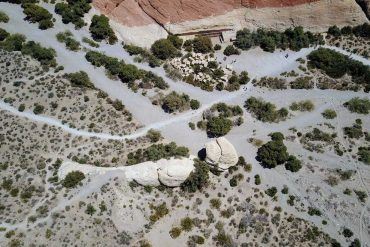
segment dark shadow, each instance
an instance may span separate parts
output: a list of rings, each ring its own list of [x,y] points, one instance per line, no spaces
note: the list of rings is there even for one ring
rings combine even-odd
[[[207,149],[203,148],[202,149],[198,151],[198,158],[203,161],[206,159],[206,150]]]

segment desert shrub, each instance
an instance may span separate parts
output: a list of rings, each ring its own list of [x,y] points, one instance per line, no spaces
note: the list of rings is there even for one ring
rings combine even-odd
[[[94,86],[89,77],[87,73],[83,71],[80,71],[78,72],[67,74],[67,77],[73,86],[85,88],[94,88]]]
[[[223,54],[227,56],[236,55],[240,55],[240,51],[232,45],[228,45],[225,49],[223,53]]]
[[[322,214],[320,210],[316,208],[310,207],[308,209],[308,214],[311,216],[315,216],[313,215],[319,216],[323,215]]]
[[[360,147],[358,148],[358,152],[357,154],[359,158],[359,162],[360,161],[368,165],[370,165],[370,147]]]
[[[332,109],[326,109],[322,114],[323,117],[327,119],[333,119],[337,117],[337,116],[336,112]]]
[[[165,202],[163,202],[163,203],[156,206],[152,205],[151,203],[150,208],[150,209],[154,211],[150,217],[150,221],[154,223],[155,222],[162,218],[169,213],[169,211]]]
[[[332,36],[334,37],[338,37],[341,36],[341,29],[339,28],[335,25],[333,26],[331,26],[328,28],[328,32],[327,33]]]
[[[312,89],[313,87],[312,77],[306,76],[304,77],[299,77],[294,80],[295,81],[290,82],[290,87],[293,89]]]
[[[50,14],[48,10],[42,7],[32,3],[28,3],[23,5],[23,12],[26,16],[26,20],[33,23],[38,22],[39,24],[39,28],[43,30],[46,29],[53,27],[54,25],[52,21],[53,16]]]
[[[233,125],[233,123],[230,119],[220,116],[222,117],[213,117],[208,120],[207,125],[207,133],[209,136],[216,137],[223,136],[227,134],[231,129]]]
[[[161,99],[162,105],[163,110],[166,112],[171,113],[179,111],[183,111],[190,107],[190,100],[189,96],[185,94],[181,94],[181,95],[174,91],[172,91],[172,92]]]
[[[249,97],[245,103],[244,107],[255,117],[259,120],[263,122],[277,122],[286,118],[288,114],[288,111],[284,108],[279,109],[281,110],[276,110],[276,106],[274,104],[267,102],[263,101],[262,99],[258,99],[254,97]]]
[[[357,98],[353,98],[347,102],[344,103],[344,105],[349,111],[360,114],[368,114],[370,110],[370,100],[366,98],[361,98],[355,97]]]
[[[286,170],[288,170],[292,172],[298,172],[302,167],[301,161],[296,158],[296,157],[292,155],[291,154],[286,162],[285,166]]]
[[[0,12],[0,23],[3,22],[3,23],[7,23],[9,21],[9,17],[8,16],[5,12],[1,11]]]
[[[83,20],[84,14],[88,13],[91,8],[90,4],[92,0],[81,0],[75,1],[69,0],[66,2],[60,2],[55,4],[55,13],[56,13],[62,16],[62,22],[65,24],[72,23],[74,24],[76,29],[83,27],[85,24]]]
[[[208,53],[212,51],[212,47],[213,47],[212,43],[209,37],[202,36],[198,36],[194,38],[191,43],[192,43],[192,47],[194,52],[199,53]]]
[[[5,30],[1,28],[0,29],[0,42],[6,39],[10,34]]]
[[[57,33],[56,37],[59,42],[65,43],[66,46],[69,50],[76,51],[80,50],[80,43],[76,40],[73,38],[73,34],[69,31],[64,31],[66,32],[61,32]]]
[[[33,113],[37,115],[40,114],[42,114],[43,113],[45,108],[44,106],[37,103],[35,103],[35,106],[33,110]]]
[[[155,41],[151,47],[151,51],[155,57],[159,58],[157,59],[165,60],[171,58],[173,58],[179,55],[179,52],[170,40],[166,39],[162,39]]]
[[[168,35],[167,39],[171,42],[176,49],[181,49],[182,45],[183,45],[183,41],[180,37],[176,35],[170,35],[172,34]]]
[[[271,187],[269,188],[264,192],[268,195],[268,196],[273,197],[275,196],[277,192],[277,188],[275,187]]]
[[[12,51],[21,51],[24,43],[26,41],[26,37],[24,35],[20,34],[14,34],[8,35],[4,32],[7,32],[4,30],[3,34],[6,38],[0,43],[0,47],[7,51],[11,52]]]
[[[254,80],[253,83],[255,85],[262,87],[273,89],[287,89],[286,80],[284,79],[279,78],[275,77],[263,77],[258,81]]]
[[[208,186],[209,180],[209,168],[208,164],[203,161],[198,160],[194,160],[194,167],[195,167],[194,171],[191,172],[189,176],[181,185],[181,189],[185,191],[194,193],[195,192],[204,188]]]
[[[319,69],[325,72],[329,76],[333,78],[339,78],[347,74],[351,76],[356,83],[364,85],[366,91],[370,91],[370,66],[365,65],[358,61],[352,59],[347,56],[333,50],[325,48],[319,48],[308,55],[309,62],[309,66]]]
[[[247,71],[242,71],[239,76],[239,77],[238,81],[240,85],[244,85],[248,83],[250,80],[249,76]]]
[[[284,164],[289,158],[289,153],[288,155],[287,149],[283,142],[284,136],[280,133],[273,133],[272,135],[271,133],[272,140],[263,145],[259,148],[257,153],[257,157],[263,167],[272,169],[278,165]]]
[[[29,55],[40,62],[42,65],[47,66],[55,67],[56,66],[56,62],[55,58],[56,54],[55,50],[51,48],[45,48],[40,45],[40,44],[33,41],[27,41],[23,46],[21,52],[25,55]]]
[[[200,102],[197,100],[191,99],[190,102],[190,106],[192,110],[194,110],[199,109],[200,105]]]
[[[215,52],[216,51],[221,50],[221,48],[222,48],[220,44],[216,44],[214,47]]]
[[[68,173],[62,182],[62,185],[67,188],[72,188],[77,186],[85,177],[84,173],[83,173],[79,171],[73,171]]]
[[[353,232],[349,229],[348,228],[344,228],[342,234],[343,232],[343,236],[347,238],[351,238],[353,236]]]
[[[180,236],[182,231],[181,228],[177,227],[173,227],[170,231],[169,233],[171,237],[172,238],[174,239],[179,237]]]
[[[361,202],[366,202],[366,200],[368,196],[366,192],[364,191],[354,190],[354,191],[358,198]]]
[[[259,176],[258,174],[254,176],[255,181],[255,185],[260,185],[261,183],[261,179],[260,174]]]
[[[217,198],[214,198],[210,200],[210,204],[211,208],[219,209],[221,205],[221,200]]]
[[[303,101],[297,102],[293,102],[290,106],[289,108],[293,111],[299,111],[303,112],[306,111],[310,111],[314,110],[314,104],[309,100],[305,100]]]
[[[93,205],[89,203],[86,208],[85,213],[91,216],[94,214],[95,214],[96,210],[93,206]]]
[[[180,223],[180,224],[182,228],[182,230],[186,231],[188,232],[192,230],[194,225],[193,221],[190,217],[186,217],[182,219]]]
[[[82,42],[89,44],[91,47],[99,48],[100,46],[100,45],[91,39],[87,38],[88,37],[83,37],[82,40]]]
[[[127,156],[127,163],[128,165],[132,165],[140,163],[147,161],[156,161],[164,158],[168,159],[172,157],[186,157],[190,154],[188,148],[181,146],[177,146],[176,143],[172,142],[168,144],[154,144],[145,149],[138,149],[138,150],[134,152],[130,152]]]
[[[348,137],[352,139],[358,139],[364,136],[364,133],[362,129],[362,125],[357,123],[354,123],[353,126],[349,127],[345,127],[343,128],[344,132],[344,134]]]
[[[277,48],[284,49],[288,48],[295,51],[317,44],[322,43],[322,36],[318,34],[316,36],[310,32],[304,32],[303,27],[295,27],[294,29],[290,28],[287,29],[283,32],[269,30],[259,29],[253,32],[247,29],[240,30],[237,32],[236,39],[234,42],[235,46],[241,49],[246,50],[256,46],[260,46],[264,50],[269,52],[273,52]]]
[[[152,129],[148,131],[146,135],[146,137],[148,137],[152,143],[158,142],[161,138],[162,137],[160,132]]]
[[[91,24],[89,30],[94,40],[97,41],[107,40],[109,44],[113,44],[117,42],[117,38],[113,30],[110,26],[108,17],[107,17],[103,15],[95,15],[92,17]]]

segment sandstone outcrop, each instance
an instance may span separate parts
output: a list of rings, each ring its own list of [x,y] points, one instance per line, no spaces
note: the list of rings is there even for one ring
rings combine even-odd
[[[99,11],[109,16],[114,22],[113,27],[121,38],[125,41],[138,44],[147,47],[157,39],[165,37],[168,32],[178,34],[203,30],[227,28],[235,31],[244,27],[255,29],[261,27],[279,29],[300,25],[312,31],[322,31],[335,24],[339,26],[362,24],[368,20],[357,1],[368,8],[370,0],[251,0],[93,0],[94,7]]]
[[[187,178],[194,169],[194,162],[195,156],[191,156],[188,158],[177,159],[173,158],[166,160],[165,158],[155,162],[150,161],[141,163],[136,165],[119,167],[98,167],[90,165],[84,165],[73,162],[66,162],[62,164],[58,172],[58,178],[63,179],[69,172],[78,170],[84,173],[85,175],[90,176],[102,175],[110,172],[115,175],[119,175],[128,181],[135,181],[141,185],[146,186],[158,186],[161,184],[171,187],[176,187],[186,180]]]
[[[226,170],[232,166],[236,165],[238,161],[238,156],[236,151],[234,147],[226,138],[222,137],[220,137],[205,144],[206,152],[206,162],[218,169],[222,171]]]

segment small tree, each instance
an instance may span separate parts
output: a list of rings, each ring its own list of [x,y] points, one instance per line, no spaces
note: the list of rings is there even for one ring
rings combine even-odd
[[[62,185],[67,188],[71,188],[76,187],[84,178],[85,180],[85,174],[80,171],[73,171],[69,173],[68,173],[62,182]]]

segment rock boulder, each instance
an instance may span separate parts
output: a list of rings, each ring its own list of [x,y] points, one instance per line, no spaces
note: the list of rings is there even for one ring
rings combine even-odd
[[[210,164],[218,169],[222,171],[226,170],[230,167],[236,165],[238,161],[238,156],[236,151],[234,147],[226,138],[222,137],[221,137],[206,143],[205,147],[206,149],[206,162]]]

